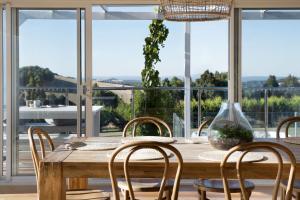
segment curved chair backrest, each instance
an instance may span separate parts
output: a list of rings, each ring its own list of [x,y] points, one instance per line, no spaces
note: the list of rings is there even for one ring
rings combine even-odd
[[[200,135],[201,137],[201,134],[202,130],[206,127],[204,126],[209,126],[209,124],[214,120],[212,119],[206,119],[208,120],[204,120],[200,125],[197,131],[199,137]]]
[[[165,189],[168,178],[169,170],[169,158],[167,154],[164,149],[172,152],[175,156],[177,160],[177,171],[175,177],[172,194],[172,200],[178,200],[178,192],[180,184],[180,180],[182,171],[183,163],[182,157],[179,151],[174,147],[169,144],[159,142],[147,141],[148,142],[141,141],[137,141],[139,142],[134,142],[122,145],[114,151],[110,159],[109,164],[109,169],[110,177],[112,184],[112,189],[114,196],[114,200],[120,200],[118,188],[117,176],[115,171],[115,163],[116,157],[126,149],[129,150],[127,154],[122,161],[123,163],[124,174],[129,190],[130,199],[136,199],[132,187],[129,167],[130,159],[134,152],[138,151],[142,149],[151,149],[155,150],[161,154],[164,160],[164,167],[162,179],[158,196],[158,200],[163,200],[163,193]],[[151,165],[151,162],[148,163]],[[147,174],[144,175],[147,176]]]
[[[244,144],[231,148],[221,163],[221,174],[224,186],[224,192],[227,200],[231,200],[231,196],[228,184],[227,175],[227,168],[231,168],[228,165],[228,159],[233,153],[238,151],[242,152],[241,155],[236,162],[237,177],[238,177],[244,200],[249,200],[249,195],[245,189],[243,171],[243,158],[250,152],[256,150],[265,150],[271,152],[277,159],[278,163],[278,167],[277,174],[273,191],[272,198],[273,200],[277,200],[278,192],[283,171],[283,160],[281,155],[278,150],[285,153],[289,159],[291,164],[287,187],[285,195],[285,200],[292,200],[293,183],[294,184],[296,165],[296,161],[295,157],[291,151],[286,147],[282,145],[277,143],[267,142],[252,142],[250,143]]]
[[[51,138],[50,137],[47,132],[46,132],[39,128],[34,128],[30,127],[28,130],[28,135],[31,153],[31,154],[33,161],[36,178],[38,181],[39,173],[39,163],[41,159],[38,152],[36,144],[34,139],[34,135],[37,135],[39,140],[41,156],[43,160],[44,156],[45,158],[46,152],[44,140],[44,139],[47,140],[50,150],[50,151],[54,151],[54,145]]]
[[[300,116],[295,116],[297,117],[289,117],[281,121],[278,126],[276,130],[276,138],[278,138],[279,140],[280,136],[280,131],[282,127],[286,124],[285,135],[286,139],[288,136],[288,131],[291,125],[296,122],[300,122]]]
[[[169,135],[169,137],[173,137],[173,134],[170,127],[167,123],[160,119],[156,117],[153,117],[148,116],[144,117],[138,117],[134,119],[133,119],[127,123],[123,130],[123,137],[126,137],[127,132],[129,128],[133,125],[132,136],[136,136],[136,127],[143,124],[152,124],[156,126],[159,131],[160,136],[163,136],[163,132],[162,125],[166,129]]]

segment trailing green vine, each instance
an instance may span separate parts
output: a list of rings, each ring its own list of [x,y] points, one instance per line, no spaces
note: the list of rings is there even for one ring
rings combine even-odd
[[[163,20],[152,20],[152,22],[149,26],[150,35],[149,36],[145,38],[145,44],[143,47],[143,54],[145,58],[144,67],[144,68],[141,73],[142,77],[142,86],[148,88],[161,86],[160,85],[159,71],[155,69],[155,65],[159,62],[161,61],[159,55],[160,49],[164,47],[164,43],[168,36],[169,32],[168,28],[163,24]]]
[[[163,24],[163,20],[153,20],[149,26],[149,30],[150,34],[145,39],[145,43],[143,46],[143,53],[145,60],[143,69],[141,73],[142,79],[142,86],[146,89],[142,92],[136,92],[136,111],[137,116],[155,116],[160,118],[166,121],[171,114],[167,113],[167,106],[172,104],[167,101],[167,95],[167,91],[153,90],[147,90],[147,88],[153,88],[161,86],[159,75],[159,71],[155,69],[156,64],[161,61],[159,56],[160,50],[164,47],[164,43],[168,37],[169,31],[167,27]],[[145,124],[137,130],[138,134],[145,135],[159,135],[158,131],[156,127],[150,124]],[[164,116],[167,115],[168,117]]]

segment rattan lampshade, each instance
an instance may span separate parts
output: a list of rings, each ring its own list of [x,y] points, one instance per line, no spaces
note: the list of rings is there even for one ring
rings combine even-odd
[[[230,16],[231,9],[233,0],[161,0],[161,10],[166,20],[175,21],[205,21],[218,20],[226,18]]]

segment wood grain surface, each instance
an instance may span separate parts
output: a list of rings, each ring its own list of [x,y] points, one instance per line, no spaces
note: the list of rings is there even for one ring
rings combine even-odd
[[[45,197],[39,199],[49,199],[54,200],[64,198],[57,193],[64,192],[62,188],[63,182],[67,177],[82,178],[109,178],[108,165],[109,157],[106,155],[112,151],[72,151],[61,148],[49,154],[46,158],[41,161],[40,178],[40,197]],[[216,150],[208,143],[196,144],[191,144],[185,143],[184,138],[176,138],[177,142],[172,145],[179,150],[183,158],[183,166],[182,179],[212,178],[220,178],[220,161],[210,161],[198,158],[202,151]],[[271,153],[261,151],[261,154],[269,158],[265,161],[254,163],[248,163],[245,167],[245,178],[260,179],[274,179],[277,172],[277,160]],[[164,167],[163,160],[154,160],[152,161],[131,161],[135,164],[129,169],[135,171],[134,176],[138,178],[143,178],[147,173],[147,177],[156,178],[161,176],[161,169]],[[296,177],[300,178],[300,164],[300,145],[291,144],[285,142],[281,139],[263,139],[263,141],[268,141],[277,142],[289,148],[295,155],[297,162]],[[108,143],[121,143],[121,137],[93,137],[91,138],[75,138],[71,141],[96,141]],[[174,177],[177,168],[175,159],[170,158],[170,166],[169,177]],[[290,166],[286,159],[286,155],[283,155],[284,164],[283,177],[288,177],[289,169]],[[123,161],[116,161],[116,172],[118,176],[123,175]],[[236,178],[235,166],[232,162],[232,170],[228,171],[228,177]],[[49,196],[49,191],[54,194],[49,198],[42,195],[45,190]]]

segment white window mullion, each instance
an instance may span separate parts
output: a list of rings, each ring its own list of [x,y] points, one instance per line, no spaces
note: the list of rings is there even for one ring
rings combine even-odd
[[[11,8],[9,3],[7,3],[6,6],[6,66],[7,88],[7,109],[6,111],[7,115],[6,142],[6,174],[7,180],[11,180],[12,170],[12,34],[12,25],[11,27],[12,19]]]
[[[185,124],[184,128],[185,134],[185,138],[188,139],[191,137],[191,131],[190,133],[191,125],[191,78],[190,71],[191,43],[191,36],[190,38],[191,32],[191,26],[190,22],[187,22],[185,25],[185,76],[184,80],[185,84],[184,89],[184,118]]]
[[[92,61],[92,54],[93,50],[92,45],[92,20],[93,22],[92,6],[88,6],[85,11],[86,15],[85,21],[86,23],[85,27],[86,29],[85,39],[86,51],[86,102],[86,136],[93,136],[94,130],[94,124],[96,124],[93,120],[92,103],[93,105],[92,98],[92,85],[93,87],[92,70],[93,66]]]
[[[79,8],[77,8],[77,13],[76,11],[77,17],[76,19],[77,23],[77,91],[76,96],[77,114],[77,136],[80,137],[82,128],[81,124],[82,122],[82,79],[82,62],[81,57],[82,59],[82,54],[81,49],[82,51],[81,42],[82,38],[81,31],[81,9]]]
[[[242,94],[241,67],[241,10],[236,8],[231,11],[233,12],[232,13],[229,22],[229,70],[228,91],[228,98],[229,102],[241,102],[242,98]]]

